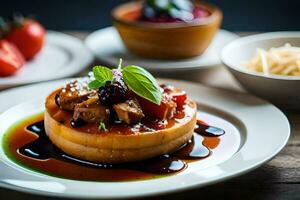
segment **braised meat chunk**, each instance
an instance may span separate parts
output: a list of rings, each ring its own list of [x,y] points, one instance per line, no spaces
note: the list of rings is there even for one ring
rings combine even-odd
[[[87,100],[75,105],[73,117],[74,120],[79,120],[79,119],[89,123],[94,123],[107,122],[109,118],[109,114],[110,114],[108,107],[105,106],[100,103],[97,95],[95,95]]]
[[[116,104],[113,107],[117,114],[118,118],[128,124],[133,124],[139,122],[144,116],[144,115],[140,106],[136,99],[131,99],[122,103]]]
[[[60,91],[56,96],[56,104],[62,109],[68,111],[73,111],[76,104],[80,103],[88,99],[88,97],[94,93],[96,92],[91,90],[90,90],[87,88],[79,87],[78,85],[80,84],[77,82],[72,82],[68,84],[63,88]]]

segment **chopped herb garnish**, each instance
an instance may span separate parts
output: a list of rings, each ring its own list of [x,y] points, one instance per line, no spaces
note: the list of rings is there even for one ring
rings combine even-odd
[[[108,131],[104,122],[100,122],[98,129],[101,130],[106,131],[104,132]]]

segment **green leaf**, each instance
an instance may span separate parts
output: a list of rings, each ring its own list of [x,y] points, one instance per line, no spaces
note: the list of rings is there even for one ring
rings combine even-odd
[[[93,67],[93,72],[95,79],[89,83],[89,88],[93,89],[97,89],[105,85],[105,83],[109,81],[111,82],[113,79],[113,77],[112,70],[104,66],[97,66]]]
[[[107,131],[108,131],[104,122],[100,122],[98,129],[100,130]]]
[[[106,83],[108,81],[112,81],[113,79],[113,77],[112,70],[104,66],[95,66],[93,69],[93,73],[95,78],[98,82],[103,83],[103,82]]]
[[[140,67],[131,65],[132,66],[127,66],[123,68],[122,72],[124,81],[130,89],[138,95],[160,106],[162,95],[160,88],[156,80],[149,72],[144,69]]]
[[[89,86],[90,89],[97,89],[105,85],[105,82],[100,82],[96,80],[94,80],[90,82],[88,86]]]

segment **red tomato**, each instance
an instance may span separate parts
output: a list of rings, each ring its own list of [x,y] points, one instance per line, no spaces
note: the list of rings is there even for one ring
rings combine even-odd
[[[166,119],[172,116],[173,115],[176,108],[176,103],[173,101],[172,100],[170,96],[166,94],[163,94],[162,100],[160,105],[155,104],[141,97],[137,97],[138,100],[142,109],[146,114],[155,118],[162,119]]]
[[[173,98],[173,100],[177,103],[177,107],[183,107],[183,105],[184,105],[187,98],[187,95],[185,91],[181,90],[179,91],[175,91],[172,93],[171,94]]]
[[[183,107],[183,105],[184,105],[187,98],[187,96],[186,92],[178,88],[172,87],[174,86],[166,85],[161,85],[162,89],[163,87],[164,92],[172,96],[173,101],[175,101],[175,102],[179,108]]]
[[[0,76],[8,76],[14,74],[18,70],[25,64],[25,60],[23,56],[20,51],[19,51],[15,45],[7,41],[2,39],[1,41],[0,39]]]
[[[20,27],[17,27],[12,30],[8,35],[6,39],[10,41],[16,45],[19,49],[25,58],[27,60],[32,59],[42,48],[44,43],[45,37],[45,30],[43,26],[39,23],[36,21],[28,19],[25,19]]]

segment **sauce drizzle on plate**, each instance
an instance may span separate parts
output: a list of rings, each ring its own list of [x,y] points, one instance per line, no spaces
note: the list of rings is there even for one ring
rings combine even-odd
[[[182,171],[187,168],[189,163],[201,160],[209,157],[212,153],[211,149],[216,148],[220,142],[221,137],[225,132],[221,129],[216,127],[212,127],[203,122],[198,120],[193,137],[185,144],[172,154],[167,154],[148,160],[130,163],[120,164],[108,164],[96,163],[79,159],[66,154],[52,144],[45,133],[44,126],[43,115],[37,115],[18,124],[5,137],[4,145],[5,153],[13,160],[22,166],[43,173],[54,176],[70,179],[94,181],[123,181],[142,180],[174,174]]]

